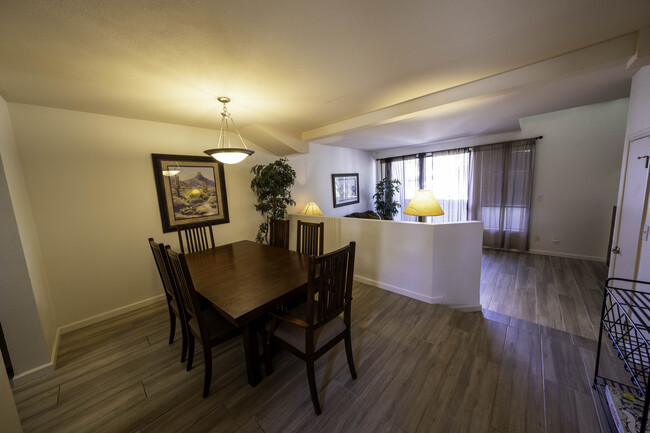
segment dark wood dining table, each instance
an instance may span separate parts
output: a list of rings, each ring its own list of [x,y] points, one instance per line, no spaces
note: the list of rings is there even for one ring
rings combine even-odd
[[[260,356],[257,332],[268,312],[278,305],[295,297],[306,290],[308,275],[308,256],[297,252],[248,241],[241,241],[184,255],[196,290],[229,321],[234,325],[242,328],[248,381],[251,386],[257,385],[261,379]]]

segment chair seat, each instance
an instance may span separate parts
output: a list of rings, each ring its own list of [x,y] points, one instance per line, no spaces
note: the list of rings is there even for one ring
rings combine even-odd
[[[302,353],[306,353],[306,329],[280,320],[278,320],[277,326],[272,335],[290,345]],[[345,322],[341,316],[337,316],[322,326],[314,330],[314,351],[317,351],[334,338],[342,333],[346,330]],[[306,302],[292,309],[288,313],[289,315],[300,319],[306,322]]]
[[[211,342],[223,340],[237,331],[237,328],[221,316],[221,314],[212,307],[208,307],[207,309],[203,310],[203,314],[206,327],[208,331],[208,337]],[[200,336],[200,330],[196,318],[191,318],[188,323],[190,327],[197,336]]]

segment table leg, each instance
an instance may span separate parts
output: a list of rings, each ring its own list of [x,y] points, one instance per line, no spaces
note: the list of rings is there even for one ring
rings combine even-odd
[[[256,328],[253,323],[247,323],[243,328],[243,336],[247,375],[249,384],[254,387],[261,381],[261,372],[257,332]]]

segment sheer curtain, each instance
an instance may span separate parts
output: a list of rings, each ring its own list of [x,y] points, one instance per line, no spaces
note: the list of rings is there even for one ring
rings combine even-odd
[[[528,139],[490,145],[479,146],[472,148],[470,189],[469,200],[469,217],[474,220],[484,221],[483,245],[488,247],[523,250],[528,250],[528,235],[536,139]]]
[[[391,179],[396,179],[400,181],[398,200],[400,204],[400,211],[392,218],[396,221],[417,221],[417,217],[403,214],[403,211],[417,191],[420,181],[419,158],[417,154],[411,156],[399,157],[381,161],[381,179],[387,176]]]
[[[381,179],[388,176],[392,179],[398,179],[401,183],[399,195],[400,211],[393,219],[399,221],[417,221],[418,217],[403,214],[403,210],[411,200],[418,189],[430,189],[438,201],[445,214],[441,216],[425,218],[427,222],[467,221],[470,153],[468,148],[431,153],[407,156],[381,160],[379,174]]]
[[[468,214],[470,151],[465,148],[433,153],[424,160],[424,189],[430,189],[444,211],[444,215],[433,217],[426,217],[426,222],[445,222],[466,221]]]

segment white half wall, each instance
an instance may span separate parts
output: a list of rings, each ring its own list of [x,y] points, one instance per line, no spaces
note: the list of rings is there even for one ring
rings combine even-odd
[[[343,216],[355,212],[362,212],[374,208],[373,196],[375,185],[375,162],[373,156],[368,152],[340,147],[321,145],[311,143],[308,154],[289,157],[289,163],[296,172],[296,181],[292,191],[292,197],[296,202],[296,206],[289,209],[290,213],[299,213],[308,202],[315,201],[325,216]],[[359,173],[359,194],[360,202],[357,204],[334,208],[333,201],[331,175],[338,173]]]
[[[163,234],[153,173],[152,153],[191,155],[203,156],[203,150],[216,147],[219,131],[28,105],[10,103],[9,110],[39,239],[58,326],[67,329],[77,323],[128,306],[137,305],[164,293],[147,240],[149,236],[178,248],[177,233]],[[225,166],[225,178],[231,223],[214,226],[215,242],[220,244],[246,239],[253,240],[262,217],[254,211],[255,196],[250,188],[250,166],[270,162],[278,158],[251,144],[256,153],[241,164]]]
[[[346,245],[351,241],[356,241],[355,278],[366,283],[429,303],[443,304],[469,311],[480,311],[480,280],[483,222],[442,223],[434,224],[291,214],[290,248],[295,250],[297,221],[324,222],[324,252],[332,251]]]
[[[537,144],[530,226],[530,251],[537,253],[605,261],[611,225],[612,208],[616,205],[628,107],[628,98],[527,117],[520,119],[521,131],[491,135],[409,148],[383,151],[373,154],[377,159],[426,151],[435,151],[467,147],[537,136],[544,136]],[[552,242],[557,236],[559,243]]]

